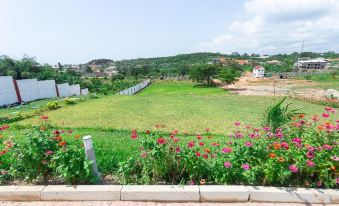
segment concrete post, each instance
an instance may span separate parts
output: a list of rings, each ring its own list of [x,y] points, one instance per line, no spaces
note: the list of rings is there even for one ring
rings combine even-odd
[[[83,140],[85,149],[85,153],[88,160],[92,162],[92,169],[94,176],[99,178],[100,177],[100,173],[99,173],[96,161],[96,159],[93,145],[92,138],[89,134],[88,136],[83,137]]]

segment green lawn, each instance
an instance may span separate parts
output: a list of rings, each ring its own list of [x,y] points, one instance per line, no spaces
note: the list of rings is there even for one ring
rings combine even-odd
[[[155,125],[160,124],[166,125],[166,130],[169,131],[175,129],[182,131],[198,132],[210,127],[214,133],[225,133],[227,128],[235,121],[239,121],[258,125],[261,117],[266,107],[274,101],[274,97],[244,96],[238,96],[230,95],[225,91],[219,88],[203,87],[196,87],[193,83],[185,83],[176,83],[154,84],[141,93],[134,96],[127,96],[113,95],[91,100],[72,106],[65,107],[55,111],[51,111],[47,113],[54,124],[72,128],[121,129],[129,130],[134,129],[142,130],[149,129],[153,129]],[[287,100],[293,103],[292,107],[297,108],[304,108],[303,111],[310,114],[322,112],[323,106],[311,104],[295,100]],[[22,125],[29,125],[35,122],[34,119],[28,119],[17,124]]]
[[[118,95],[104,96],[97,99],[89,99],[84,102],[74,105],[67,106],[55,111],[50,111],[46,113],[50,118],[53,123],[61,127],[68,127],[73,129],[77,133],[83,136],[88,135],[92,135],[94,139],[94,145],[100,170],[105,174],[110,173],[116,169],[119,161],[128,157],[132,151],[138,151],[138,149],[130,138],[130,129],[137,129],[142,132],[148,129],[155,129],[155,124],[163,124],[167,126],[162,130],[169,131],[176,128],[180,131],[201,132],[206,128],[211,128],[214,137],[213,140],[218,139],[223,139],[228,134],[233,122],[238,120],[242,122],[258,126],[260,118],[266,107],[274,101],[274,97],[246,96],[240,96],[230,95],[228,92],[218,88],[208,87],[200,87],[188,82],[174,83],[168,82],[166,83],[155,83],[137,95],[131,96],[122,96]],[[38,122],[38,117],[11,124],[11,128],[8,132],[14,134],[16,139],[21,139],[26,131],[22,126],[26,128]],[[323,111],[323,106],[316,105],[295,100],[289,99],[288,101],[293,103],[292,107],[296,108],[303,107],[303,111],[312,114],[321,114]]]

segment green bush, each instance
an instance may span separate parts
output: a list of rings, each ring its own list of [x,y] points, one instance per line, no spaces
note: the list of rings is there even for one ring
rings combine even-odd
[[[56,101],[51,101],[47,103],[47,108],[50,110],[55,110],[59,108],[60,108],[59,103]]]
[[[64,101],[66,105],[71,105],[76,104],[82,100],[79,98],[65,98]]]
[[[15,160],[11,166],[10,174],[16,179],[22,179],[30,182],[35,181],[42,181],[47,184],[50,180],[58,180],[69,184],[93,182],[94,180],[91,171],[91,163],[86,159],[82,143],[79,139],[80,135],[74,135],[72,131],[59,130],[51,126],[46,116],[42,116],[40,125],[34,128],[27,134],[26,138],[23,142],[15,144],[12,153]]]

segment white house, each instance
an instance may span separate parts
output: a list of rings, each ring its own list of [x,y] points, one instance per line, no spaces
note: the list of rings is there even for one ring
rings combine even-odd
[[[253,69],[253,76],[257,78],[261,78],[264,77],[265,71],[264,67],[262,66],[255,66]]]

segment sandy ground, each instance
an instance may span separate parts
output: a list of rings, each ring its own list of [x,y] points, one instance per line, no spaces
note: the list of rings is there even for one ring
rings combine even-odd
[[[302,98],[315,99],[319,100],[324,98],[324,96],[329,92],[324,89],[308,88],[306,87],[316,87],[317,83],[304,80],[288,79],[280,79],[275,77],[267,78],[256,78],[252,76],[252,73],[248,72],[238,80],[239,81],[232,85],[226,86],[221,86],[226,89],[228,88],[232,93],[247,96],[245,95],[266,96],[289,96]],[[221,82],[215,81],[219,84]]]

